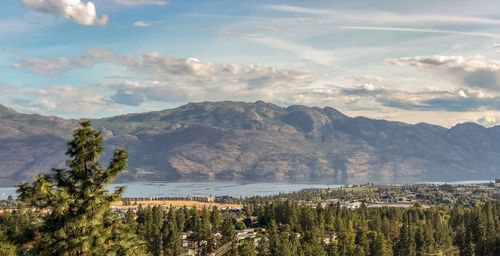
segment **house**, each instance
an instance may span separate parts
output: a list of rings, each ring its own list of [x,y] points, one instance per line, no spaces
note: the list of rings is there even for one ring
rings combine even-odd
[[[211,196],[201,195],[195,195],[190,197],[192,201],[205,202],[214,202],[215,198],[216,197]]]
[[[495,179],[495,182],[494,187],[499,188],[500,188],[500,179]]]

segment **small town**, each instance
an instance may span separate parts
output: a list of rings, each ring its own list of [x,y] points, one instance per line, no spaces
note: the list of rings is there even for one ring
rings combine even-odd
[[[500,200],[500,178],[493,182],[481,184],[422,184],[380,185],[366,184],[358,185],[345,185],[340,188],[324,189],[306,189],[295,192],[266,197],[244,198],[236,198],[229,196],[205,196],[201,195],[182,197],[157,197],[123,198],[122,203],[113,207],[114,211],[120,215],[125,215],[127,211],[145,207],[180,207],[202,211],[207,208],[215,207],[220,209],[222,215],[230,216],[236,220],[234,243],[239,244],[243,241],[253,241],[255,247],[258,247],[261,240],[265,235],[265,228],[259,226],[258,216],[248,216],[245,206],[256,200],[266,200],[293,201],[300,205],[312,208],[320,207],[325,208],[329,205],[336,205],[349,210],[354,210],[361,207],[372,208],[403,208],[407,209],[413,207],[429,208],[431,206],[440,206],[449,207],[455,204],[468,205],[491,200]],[[180,232],[180,239],[184,255],[199,255],[203,252],[200,243],[193,240],[194,231]],[[337,238],[334,232],[326,230],[323,237],[323,243],[327,245]],[[231,249],[230,244],[219,245],[217,250],[208,255],[223,255]],[[215,247],[222,239],[222,234],[217,231],[214,235]],[[300,233],[294,234],[300,238]]]
[[[472,207],[476,204],[492,201],[500,202],[500,179],[491,182],[478,184],[433,184],[429,183],[413,184],[373,184],[343,185],[339,187],[322,189],[305,189],[298,191],[269,196],[258,196],[243,198],[227,196],[196,195],[181,197],[126,197],[111,206],[112,212],[123,219],[148,226],[148,219],[154,218],[155,213],[173,209],[184,228],[178,231],[179,249],[179,255],[193,256],[198,255],[225,255],[236,247],[240,247],[251,242],[253,247],[258,248],[263,242],[267,242],[268,226],[264,225],[266,216],[259,207],[267,207],[274,204],[284,204],[291,208],[295,206],[325,211],[333,207],[353,211],[364,208],[369,209],[428,209],[434,206],[450,208],[456,205]],[[8,200],[0,201],[0,212],[13,214],[20,209],[19,201],[12,196]],[[338,234],[335,230],[325,228],[321,237],[323,246],[327,246],[339,239]],[[212,226],[205,237],[200,237],[198,227],[206,216]],[[298,239],[303,235],[297,231],[290,233]],[[224,225],[229,219],[232,225]],[[212,227],[219,224],[219,228]],[[165,222],[169,216],[165,216]]]

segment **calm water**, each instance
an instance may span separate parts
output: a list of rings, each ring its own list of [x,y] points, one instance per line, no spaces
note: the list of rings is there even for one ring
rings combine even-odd
[[[277,182],[269,183],[242,183],[230,181],[214,181],[212,182],[134,182],[122,184],[113,184],[113,186],[127,186],[125,197],[137,197],[160,196],[178,196],[201,195],[211,195],[215,196],[228,195],[238,197],[244,197],[256,195],[268,195],[277,194],[281,192],[288,192],[297,191],[306,188],[334,188],[341,185],[330,185],[310,183],[281,183]],[[10,195],[15,195],[15,188],[0,188],[0,200],[5,199]]]
[[[125,197],[171,196],[207,195],[219,196],[224,195],[239,197],[244,197],[258,195],[268,195],[277,194],[281,192],[289,192],[296,191],[307,188],[337,188],[342,185],[328,184],[323,184],[308,182],[267,182],[244,183],[233,181],[221,181],[199,182],[177,181],[175,182],[133,182],[121,184],[113,184],[113,186],[127,186]],[[0,200],[5,199],[10,195],[15,195],[15,188],[0,188]],[[469,181],[447,182],[449,184],[471,184],[488,183],[489,181],[483,180],[481,181]],[[419,182],[421,183],[444,184],[444,182]]]

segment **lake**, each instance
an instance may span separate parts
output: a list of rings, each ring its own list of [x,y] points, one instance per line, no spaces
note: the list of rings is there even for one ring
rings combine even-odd
[[[286,192],[296,191],[307,188],[337,188],[341,186],[336,184],[322,184],[315,182],[254,182],[220,181],[201,181],[197,182],[189,181],[174,181],[170,182],[131,182],[120,184],[113,184],[112,187],[117,186],[127,186],[125,197],[174,196],[205,195],[209,195],[218,196],[225,195],[237,197],[245,197],[257,195],[271,195]],[[3,188],[0,187],[0,200],[5,199],[10,195],[15,195],[15,188],[11,187]],[[490,181],[482,180],[480,181],[464,181],[448,182],[448,184],[469,184],[486,183]],[[444,184],[444,182],[418,182],[422,183]]]
[[[121,184],[114,184],[111,186],[127,186],[125,197],[172,196],[207,195],[219,196],[226,195],[237,197],[245,197],[257,195],[268,195],[277,194],[281,192],[288,192],[297,191],[306,188],[331,188],[340,187],[340,185],[332,185],[309,183],[272,182],[270,183],[243,183],[231,181],[211,181],[209,182],[132,182]],[[0,188],[0,200],[5,199],[10,195],[15,195],[16,188],[9,187],[7,188]]]

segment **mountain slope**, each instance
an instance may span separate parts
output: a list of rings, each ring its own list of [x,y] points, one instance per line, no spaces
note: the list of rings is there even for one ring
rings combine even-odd
[[[64,153],[66,149],[66,142],[70,137],[73,131],[77,126],[76,122],[55,117],[36,115],[32,115],[20,114],[10,108],[0,105],[0,185],[9,185],[13,182],[28,179],[32,176],[43,171],[49,170],[54,167],[59,167],[64,165],[65,159]]]
[[[346,181],[355,179],[392,181],[409,179],[444,180],[492,178],[500,174],[500,127],[486,128],[476,124],[468,123],[458,125],[449,129],[424,123],[414,125],[359,117],[351,118],[330,107],[323,108],[300,106],[282,107],[259,101],[254,103],[230,102],[214,102],[192,103],[173,109],[93,120],[93,125],[102,130],[105,137],[106,151],[108,158],[115,147],[127,147],[130,156],[128,173],[122,176],[122,180],[161,180],[186,177],[241,178],[298,178],[302,179],[323,178]],[[0,175],[6,183],[26,179],[32,175],[63,164],[65,143],[76,126],[76,121],[37,115],[27,115],[18,113],[8,108],[0,107]]]

